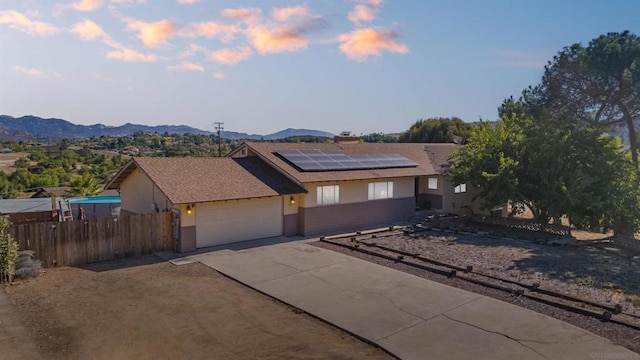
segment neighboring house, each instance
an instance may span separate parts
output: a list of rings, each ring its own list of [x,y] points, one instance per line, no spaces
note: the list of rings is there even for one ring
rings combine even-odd
[[[8,216],[10,221],[14,224],[21,224],[52,221],[58,221],[58,216],[59,202],[64,200],[60,198],[22,198],[18,199],[0,199],[0,215],[4,216]]]
[[[203,247],[272,236],[315,235],[362,229],[410,219],[415,213],[416,207],[463,214],[480,213],[479,206],[473,200],[474,192],[464,184],[454,186],[446,174],[450,165],[449,159],[457,144],[348,144],[260,143],[244,142],[226,158],[134,158],[106,185],[105,189],[119,189],[122,199],[122,213],[145,213],[159,211],[174,211],[180,213],[180,251],[188,251]],[[321,165],[314,163],[306,155],[319,153]]]

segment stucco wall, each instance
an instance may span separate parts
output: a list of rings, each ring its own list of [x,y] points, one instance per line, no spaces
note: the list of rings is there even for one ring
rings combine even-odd
[[[308,193],[300,196],[304,198],[300,205],[306,208],[317,207],[317,190],[318,186],[339,185],[339,204],[350,204],[368,202],[368,184],[374,182],[389,181],[393,182],[393,198],[398,199],[402,198],[413,197],[415,188],[413,177],[405,177],[401,178],[395,178],[371,180],[363,180],[334,182],[312,183],[305,183],[304,186]],[[379,200],[370,200],[373,201],[381,201]]]
[[[153,182],[142,172],[137,168],[121,183],[120,188],[121,201],[122,209],[134,213],[141,214],[154,212],[154,203],[159,211],[170,210],[172,205],[169,201]]]

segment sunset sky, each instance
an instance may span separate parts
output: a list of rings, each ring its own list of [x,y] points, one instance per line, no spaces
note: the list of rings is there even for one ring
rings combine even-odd
[[[495,118],[502,100],[539,81],[545,63],[565,46],[589,40],[607,32],[628,30],[640,36],[640,0],[535,0],[339,0],[277,1],[255,0],[69,0],[0,0],[0,114],[62,118],[78,124],[120,125],[129,122],[151,125],[182,124],[211,131],[213,121],[223,121],[225,130],[265,134],[288,128],[309,128],[337,133],[345,130],[360,133],[404,131],[419,118],[459,116],[466,121]]]

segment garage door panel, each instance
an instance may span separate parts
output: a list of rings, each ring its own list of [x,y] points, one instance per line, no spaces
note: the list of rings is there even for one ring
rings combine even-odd
[[[267,198],[265,199],[255,199],[199,204],[196,210],[196,231],[197,247],[203,247],[282,235],[282,198]]]

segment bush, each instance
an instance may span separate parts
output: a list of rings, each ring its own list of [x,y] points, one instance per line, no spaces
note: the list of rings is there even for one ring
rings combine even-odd
[[[18,245],[12,238],[9,233],[9,230],[11,223],[5,215],[0,218],[0,283],[11,282],[15,273],[16,267],[16,263],[18,256]]]

